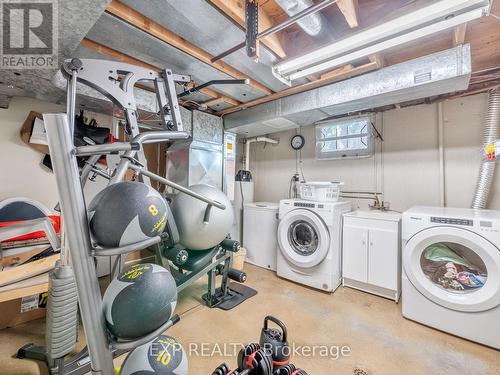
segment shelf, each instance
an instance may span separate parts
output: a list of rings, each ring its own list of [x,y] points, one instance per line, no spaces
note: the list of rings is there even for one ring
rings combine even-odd
[[[48,291],[48,272],[43,274],[5,286],[0,288],[0,303],[3,302],[12,300],[41,293]]]

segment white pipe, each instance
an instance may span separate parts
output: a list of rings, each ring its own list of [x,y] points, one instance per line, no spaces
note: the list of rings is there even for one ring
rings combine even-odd
[[[444,150],[444,128],[443,107],[443,103],[438,101],[438,138],[439,160],[439,188],[440,206],[444,207],[446,205],[445,192],[445,162],[444,157],[445,159]]]
[[[274,144],[278,144],[280,142],[277,140],[262,136],[260,136],[258,137],[251,138],[246,140],[246,147],[245,166],[245,170],[249,172],[250,147],[250,144],[256,142],[262,142]]]

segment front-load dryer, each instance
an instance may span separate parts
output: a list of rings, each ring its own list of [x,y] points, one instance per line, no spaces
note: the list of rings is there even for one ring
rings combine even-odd
[[[342,214],[351,210],[351,203],[342,201],[334,202],[320,202],[292,199],[280,200],[278,233],[277,272],[278,276],[315,288],[330,292],[334,291],[341,284],[341,232]]]
[[[402,227],[403,253],[402,302],[403,316],[421,323],[458,336],[499,349],[500,345],[500,211],[425,207],[414,207],[403,214]]]

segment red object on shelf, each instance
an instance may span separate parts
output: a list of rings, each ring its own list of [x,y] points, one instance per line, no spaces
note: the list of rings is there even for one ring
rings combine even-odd
[[[2,241],[3,242],[8,242],[21,241],[46,237],[45,231],[37,231],[19,236]],[[60,233],[61,221],[61,217],[58,215],[52,215],[47,217],[51,220],[56,233]],[[20,221],[0,222],[0,228],[24,222],[25,221]]]

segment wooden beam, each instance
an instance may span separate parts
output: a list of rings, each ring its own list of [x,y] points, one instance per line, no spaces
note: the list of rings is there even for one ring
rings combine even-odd
[[[115,58],[119,61],[130,64],[157,71],[161,70],[160,68],[151,64],[149,64],[143,61],[122,53],[118,51],[106,46],[96,42],[85,37],[80,43],[83,47],[94,50],[104,55]]]
[[[245,26],[245,0],[207,0],[213,5],[235,22],[244,28]],[[261,39],[261,42],[270,50],[280,58],[286,58],[286,53],[284,47],[277,34],[273,34],[265,38]],[[259,31],[262,31],[271,27],[275,25],[274,24],[270,16],[261,8],[259,8]]]
[[[491,90],[500,89],[500,83],[493,83],[495,84],[487,85],[486,86],[476,89],[468,89],[462,92],[448,96],[443,97],[447,100],[473,95],[489,91]]]
[[[468,24],[464,23],[455,27],[453,30],[453,46],[455,47],[459,45],[464,44],[467,25]]]
[[[253,100],[218,112],[217,115],[222,115],[234,112],[267,102],[313,89],[346,79],[378,69],[378,66],[376,62],[371,62],[334,75],[329,75],[316,81],[305,83],[305,84],[289,88],[271,95]]]
[[[215,106],[224,102],[222,99],[223,98],[216,98],[209,100],[202,103],[200,104],[203,104],[209,107]]]
[[[125,54],[106,46],[86,38],[81,41],[82,46],[87,48],[92,49],[104,55],[115,58],[119,61],[130,64],[139,66],[156,71],[160,71],[161,68]],[[209,88],[204,88],[199,91],[204,94],[213,98],[220,98],[225,102],[231,105],[238,105],[241,103],[239,101],[233,98],[225,96],[214,90]],[[137,86],[148,91],[152,90],[148,88],[145,88],[146,86],[138,84]]]
[[[272,90],[226,63],[221,60],[210,62],[214,56],[193,44],[154,21],[126,5],[121,3],[117,0],[113,0],[105,10],[114,16],[147,33],[191,56],[236,79],[248,79],[250,86],[262,92],[267,95],[273,94]]]
[[[340,10],[344,16],[348,24],[352,28],[359,27],[359,11],[358,0],[338,0],[336,3]]]
[[[352,70],[353,68],[354,67],[350,64],[343,66],[328,72],[321,74],[320,79],[321,79],[325,80],[330,78],[335,77],[341,74],[346,73]]]

